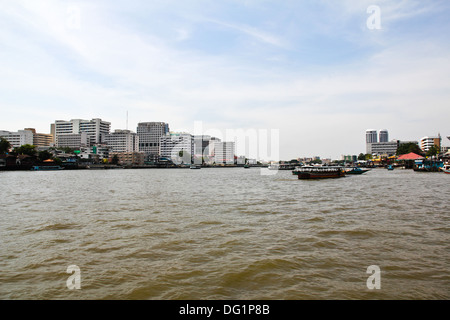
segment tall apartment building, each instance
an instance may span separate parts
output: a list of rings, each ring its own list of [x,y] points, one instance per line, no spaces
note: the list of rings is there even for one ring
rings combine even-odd
[[[441,149],[441,137],[439,133],[438,136],[431,137],[427,136],[420,139],[419,144],[419,146],[423,152],[427,152],[433,146],[439,147],[438,148],[440,151]]]
[[[75,141],[76,140],[74,135],[80,135],[80,140],[83,140],[82,133],[86,134],[88,140],[86,145],[89,146],[96,144],[100,144],[104,141],[104,137],[109,134],[110,130],[111,123],[102,120],[98,118],[95,118],[91,120],[73,119],[69,121],[61,120],[56,120],[54,125],[55,139],[56,146],[60,147],[65,145],[68,137],[63,137],[66,135],[72,135],[71,140]],[[74,145],[73,147],[81,147],[81,145],[79,146]]]
[[[137,131],[136,131],[139,138],[139,148],[140,152],[145,152],[147,160],[152,161],[157,161],[160,155],[160,138],[165,135],[169,133],[169,124],[162,122],[142,122],[138,124]]]
[[[134,152],[139,152],[139,138],[137,134],[129,130],[114,130],[116,131],[110,134],[104,136],[104,141],[110,148],[112,152],[116,153],[127,152],[127,153]]]
[[[185,163],[183,164],[191,163],[192,157],[194,153],[194,139],[192,135],[188,133],[170,133],[165,135],[160,138],[160,156],[162,157],[171,159],[174,163],[178,164]]]
[[[371,147],[373,143],[377,143],[378,141],[378,137],[377,130],[373,129],[370,129],[366,130],[366,154],[372,154],[372,149]]]
[[[381,131],[380,129],[379,136],[379,141],[380,143],[384,142],[388,142],[389,141],[389,137],[388,130],[384,129],[382,129]]]
[[[234,164],[235,150],[235,142],[215,142],[214,145],[214,162],[217,164]]]

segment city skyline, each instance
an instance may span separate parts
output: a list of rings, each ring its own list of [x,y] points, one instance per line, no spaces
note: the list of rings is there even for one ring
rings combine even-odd
[[[88,1],[73,1],[68,4],[55,1],[32,2],[16,1],[2,4],[0,15],[6,26],[0,31],[0,40],[3,46],[0,66],[4,75],[0,81],[1,130],[15,131],[34,126],[38,132],[49,132],[50,123],[56,119],[89,119],[98,117],[111,122],[111,131],[128,128],[134,131],[140,121],[164,121],[177,131],[193,132],[195,121],[202,121],[205,130],[250,129],[280,130],[280,159],[314,156],[337,158],[342,154],[357,154],[365,150],[364,132],[368,128],[388,128],[390,139],[415,140],[428,135],[449,136],[448,121],[450,111],[446,103],[450,97],[449,63],[450,49],[445,32],[450,26],[448,19],[450,4],[444,1],[421,2],[375,1],[320,1],[313,3],[305,1],[290,1],[284,2],[232,1],[220,3],[206,1],[156,2],[130,1],[124,4],[99,1],[94,4]],[[378,6],[380,27],[370,28],[371,6]]]

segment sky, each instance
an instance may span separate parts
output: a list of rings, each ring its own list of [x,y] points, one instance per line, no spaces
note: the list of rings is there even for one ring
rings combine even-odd
[[[424,136],[450,136],[450,1],[382,0],[158,0],[0,0],[0,130],[16,131],[31,126],[41,133],[49,133],[51,124],[56,120],[100,118],[111,123],[112,130],[126,128],[135,131],[138,122],[160,121],[169,123],[171,131],[198,132],[199,122],[203,134],[217,133],[223,140],[234,140],[227,132],[239,131],[249,135],[255,134],[259,144],[269,143],[268,152],[239,144],[237,153],[267,160],[271,158],[290,159],[315,156],[337,159],[342,155],[365,153],[365,130],[370,129],[388,129],[390,139],[417,140]],[[443,143],[450,146],[450,141],[444,138]]]

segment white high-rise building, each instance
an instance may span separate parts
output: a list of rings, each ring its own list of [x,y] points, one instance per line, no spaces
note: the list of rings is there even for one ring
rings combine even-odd
[[[111,151],[115,153],[119,153],[128,152],[126,153],[135,152],[139,152],[139,136],[135,133],[129,130],[116,130],[113,133],[106,135],[104,139],[106,144],[110,147]]]
[[[235,150],[235,142],[215,142],[214,145],[214,162],[217,164],[234,164]]]
[[[17,148],[23,145],[28,144],[33,145],[34,139],[33,132],[30,130],[18,130],[17,132],[1,131],[0,132],[0,136],[9,141],[9,142],[13,148]]]
[[[371,148],[373,143],[377,143],[378,141],[378,137],[377,130],[373,129],[370,129],[366,130],[366,154],[372,154],[372,148]]]
[[[111,123],[102,120],[98,118],[95,118],[91,120],[73,119],[69,121],[61,120],[56,120],[54,128],[55,132],[55,138],[56,146],[60,147],[62,144],[63,135],[79,135],[82,133],[86,133],[88,139],[87,144],[89,145],[100,144],[104,141],[104,137],[109,134],[110,130]]]
[[[166,158],[171,159],[175,164],[179,164],[184,163],[184,164],[191,163],[192,157],[194,153],[194,140],[192,135],[188,133],[170,133],[165,135],[160,138],[160,156]]]
[[[437,136],[431,137],[427,136],[420,139],[419,144],[419,146],[423,152],[427,152],[433,146],[439,147],[438,148],[440,151],[441,147],[441,136],[439,135]]]

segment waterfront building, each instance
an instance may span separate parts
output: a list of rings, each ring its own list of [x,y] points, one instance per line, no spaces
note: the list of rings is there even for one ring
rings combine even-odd
[[[26,144],[33,145],[34,140],[33,132],[29,130],[18,130],[17,132],[13,132],[7,131],[2,130],[1,132],[0,130],[0,136],[9,141],[9,142],[13,148],[17,148],[21,146]]]
[[[80,152],[79,157],[83,159],[90,159],[95,160],[94,162],[109,158],[109,154],[111,150],[109,146],[105,144],[99,144],[93,146],[80,148]]]
[[[217,164],[234,164],[235,152],[235,142],[215,142],[214,145],[214,162]]]
[[[117,156],[118,162],[118,164],[123,165],[144,165],[145,159],[145,153],[139,152],[112,152],[110,153],[109,154],[109,162],[112,162],[115,156]]]
[[[423,152],[427,152],[433,146],[439,147],[438,148],[440,151],[441,147],[441,138],[440,134],[437,136],[431,137],[427,136],[420,139],[419,144],[419,146]]]
[[[192,162],[192,157],[194,153],[194,140],[193,136],[189,133],[169,133],[160,137],[160,148],[159,153],[161,157],[166,158],[172,160],[176,164],[186,164]]]
[[[110,147],[111,151],[116,153],[127,152],[139,152],[139,136],[135,133],[129,130],[121,130],[119,129],[114,132],[109,134],[104,137],[105,143]]]
[[[377,130],[373,129],[370,129],[366,130],[366,154],[372,154],[372,149],[371,147],[373,143],[377,143],[378,141],[378,139]]]
[[[31,131],[27,130],[19,130],[16,132],[4,131],[0,131],[0,137],[2,137],[9,141],[9,142],[13,148],[19,147],[25,144],[28,144],[33,145],[33,134]]]
[[[400,140],[393,140],[389,142],[382,142],[372,143],[371,146],[371,154],[379,156],[380,155],[386,155],[391,156],[395,155],[400,144]]]
[[[66,147],[76,149],[89,146],[89,140],[88,136],[86,132],[81,132],[83,133],[61,134],[56,136],[56,146],[62,148]]]
[[[137,131],[136,131],[139,138],[138,148],[140,152],[144,152],[148,161],[158,161],[160,154],[160,141],[161,137],[169,133],[169,125],[164,122],[142,122],[138,124]]]
[[[26,128],[23,130],[27,130],[32,132],[33,134],[33,143],[31,143],[37,147],[50,147],[52,144],[53,146],[53,141],[54,139],[52,134],[37,133],[35,129],[33,128]]]
[[[33,145],[37,147],[48,147],[52,145],[53,137],[51,134],[37,133],[34,128],[25,128],[24,130],[20,130],[16,132],[0,131],[0,136],[4,138],[9,141],[12,147],[20,147],[21,145],[28,144]]]
[[[55,143],[57,147],[63,147],[63,141],[67,141],[65,135],[80,135],[79,139],[82,139],[81,134],[85,132],[88,139],[87,144],[89,146],[97,144],[100,144],[104,142],[104,137],[109,134],[111,124],[98,118],[95,118],[91,120],[73,119],[69,121],[61,120],[56,120],[54,124],[55,139]],[[74,146],[74,148],[81,147],[82,145],[78,146]],[[75,136],[71,137],[75,139]]]
[[[209,136],[210,135],[194,135],[194,161],[196,164],[200,164],[202,160],[206,163],[210,163],[214,152],[214,143],[222,141],[218,138]]]

